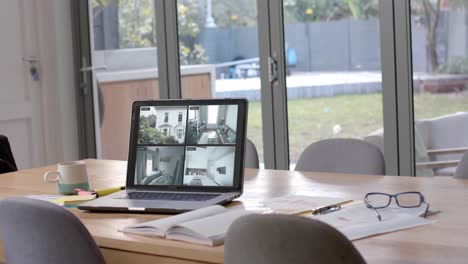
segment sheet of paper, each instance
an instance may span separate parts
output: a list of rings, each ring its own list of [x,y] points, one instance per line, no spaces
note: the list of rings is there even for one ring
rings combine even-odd
[[[355,204],[357,205],[348,206],[336,212],[320,215],[310,216],[310,217],[327,223],[339,230],[350,240],[355,240],[371,236],[415,227],[428,224],[434,223],[435,221],[423,218],[418,216],[424,213],[425,207],[407,209],[396,207],[391,207],[378,210],[382,217],[382,221],[379,221],[374,212],[363,204]]]
[[[320,207],[337,204],[342,202],[347,201],[347,199],[332,197],[321,197],[298,195],[290,195],[288,196],[279,197],[263,201],[262,203],[273,211],[278,214],[298,214],[307,211],[316,209]]]
[[[39,200],[51,202],[54,200],[65,197],[64,195],[51,195],[47,194],[35,195],[29,194],[31,195],[26,195],[25,198],[27,198]]]

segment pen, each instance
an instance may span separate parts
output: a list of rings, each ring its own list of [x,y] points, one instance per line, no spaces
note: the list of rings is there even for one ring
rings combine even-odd
[[[295,215],[305,215],[310,213],[315,215],[316,213],[315,212],[320,209],[326,207],[340,207],[344,205],[348,204],[352,202],[354,202],[354,200],[346,200],[332,205],[321,207],[319,207],[315,209],[299,211],[295,213],[292,214]],[[332,212],[338,210],[336,209],[331,211],[329,212]]]
[[[100,197],[108,195],[125,189],[125,187],[123,186],[119,187],[110,188],[100,189],[95,189],[94,191],[97,195],[97,197]]]
[[[312,214],[315,215],[326,214],[337,211],[341,209],[341,206],[339,205],[333,205],[329,206],[321,207],[313,211]]]

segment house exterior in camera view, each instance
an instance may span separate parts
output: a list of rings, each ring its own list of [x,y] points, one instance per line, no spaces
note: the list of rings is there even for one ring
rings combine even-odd
[[[166,107],[143,107],[140,112],[140,127],[139,144],[155,144],[168,143],[183,144],[185,140],[185,128],[187,111],[185,107],[174,107],[168,106]],[[156,133],[150,133],[156,131]]]

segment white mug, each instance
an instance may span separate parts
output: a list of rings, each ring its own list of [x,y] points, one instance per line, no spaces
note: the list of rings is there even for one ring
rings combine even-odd
[[[57,164],[57,171],[49,171],[44,174],[44,180],[47,182],[57,182],[57,189],[59,193],[64,194],[73,194],[74,189],[80,189],[89,190],[88,176],[87,174],[86,163],[82,161],[71,161]]]

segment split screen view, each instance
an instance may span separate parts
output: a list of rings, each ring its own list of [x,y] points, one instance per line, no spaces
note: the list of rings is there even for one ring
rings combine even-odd
[[[197,186],[233,186],[237,127],[238,105],[194,105],[192,106],[148,106],[140,107],[137,156],[136,161],[135,185],[174,185]]]

